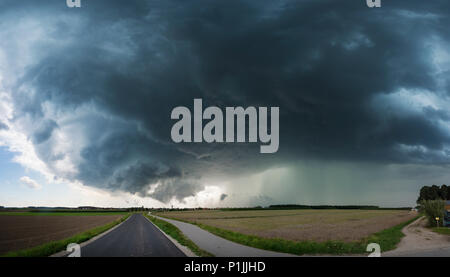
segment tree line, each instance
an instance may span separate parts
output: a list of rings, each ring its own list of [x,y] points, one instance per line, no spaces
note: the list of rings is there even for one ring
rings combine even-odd
[[[430,186],[423,186],[420,190],[419,198],[417,199],[417,203],[419,203],[424,200],[450,200],[450,187],[444,184],[441,186],[434,185]]]

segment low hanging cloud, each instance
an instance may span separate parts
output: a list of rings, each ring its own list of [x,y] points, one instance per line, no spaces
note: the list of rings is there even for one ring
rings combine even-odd
[[[276,166],[288,165],[302,159],[409,164],[448,164],[450,160],[449,99],[448,95],[450,64],[449,53],[450,31],[442,26],[450,26],[450,2],[442,0],[430,2],[415,0],[406,3],[388,2],[379,10],[370,9],[357,1],[269,1],[235,0],[153,1],[147,0],[117,1],[85,1],[82,9],[69,9],[58,1],[34,2],[5,0],[0,5],[2,24],[0,47],[0,73],[3,78],[2,86],[8,95],[14,110],[12,118],[0,118],[16,132],[22,132],[31,141],[38,157],[57,176],[103,189],[124,191],[168,202],[172,199],[182,200],[203,191],[207,178],[226,178],[257,173]],[[254,145],[174,144],[170,138],[171,121],[170,112],[176,106],[192,107],[194,98],[202,98],[205,106],[280,106],[280,149],[275,155],[260,155]]]
[[[38,190],[42,188],[42,186],[34,180],[27,176],[24,176],[20,178],[20,182],[25,185],[29,188],[33,189]]]
[[[221,194],[220,198],[220,202],[221,201],[225,200],[228,196],[227,194]]]

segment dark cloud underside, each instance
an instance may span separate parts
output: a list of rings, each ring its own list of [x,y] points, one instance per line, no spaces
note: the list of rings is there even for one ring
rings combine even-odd
[[[32,59],[10,87],[14,96],[16,121],[29,116],[35,124],[30,135],[39,155],[50,167],[64,156],[48,155],[55,146],[51,139],[56,129],[63,131],[67,122],[58,122],[58,113],[80,114],[74,118],[85,138],[77,152],[76,171],[66,176],[87,185],[136,193],[166,202],[174,197],[180,200],[193,195],[204,188],[201,181],[204,177],[246,174],[308,158],[385,163],[448,163],[449,131],[441,124],[449,121],[448,111],[423,101],[423,97],[405,108],[403,104],[412,94],[445,99],[448,95],[448,74],[433,59],[434,47],[449,49],[450,1],[385,1],[382,9],[369,9],[360,1],[143,1],[84,1],[82,9],[67,9],[62,1],[47,1],[39,5],[30,1],[1,1],[0,16],[14,29],[13,21],[19,17],[45,29],[43,37],[33,42]],[[182,105],[192,107],[194,98],[203,98],[204,106],[280,106],[280,150],[274,155],[260,155],[256,145],[174,145],[170,139],[170,112],[174,107]],[[13,42],[0,44],[5,53],[20,55],[12,48]],[[54,110],[50,117],[45,103],[51,103]],[[89,106],[95,113],[79,111]]]

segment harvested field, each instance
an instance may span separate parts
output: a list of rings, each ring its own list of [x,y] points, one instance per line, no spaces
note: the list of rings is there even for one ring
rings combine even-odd
[[[250,235],[254,235],[266,238],[281,238],[296,241],[312,240],[319,242],[334,240],[349,242],[357,241],[370,235],[404,222],[417,216],[417,213],[408,211],[396,210],[259,210],[255,211],[193,211],[171,212],[155,213],[158,215],[195,223],[199,223],[228,230]]]
[[[40,245],[48,242],[55,241],[67,238],[79,233],[96,227],[105,225],[119,219],[124,215],[116,214],[117,215],[73,216],[59,216],[55,215],[51,216],[0,215],[0,255],[12,251],[24,249]]]

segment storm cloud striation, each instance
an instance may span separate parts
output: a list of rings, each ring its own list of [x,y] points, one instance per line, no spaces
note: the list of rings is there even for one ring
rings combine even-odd
[[[38,156],[56,176],[103,189],[124,191],[166,202],[174,198],[180,201],[203,190],[208,181],[257,174],[276,167],[294,167],[306,160],[389,165],[446,166],[450,163],[450,103],[449,99],[450,41],[450,3],[446,1],[388,1],[379,9],[368,9],[364,1],[268,1],[233,0],[227,1],[155,1],[84,1],[82,9],[68,9],[63,1],[24,1],[3,1],[0,5],[0,71],[3,88],[13,108],[13,116],[0,120],[0,129],[14,128],[28,136]],[[251,144],[174,144],[170,138],[172,108],[179,106],[192,107],[193,98],[202,98],[205,106],[275,106],[280,107],[280,146],[276,155],[261,155]],[[233,193],[220,195],[220,201],[230,200]]]

